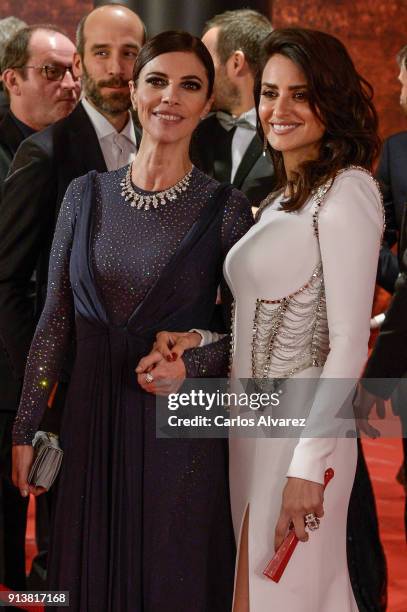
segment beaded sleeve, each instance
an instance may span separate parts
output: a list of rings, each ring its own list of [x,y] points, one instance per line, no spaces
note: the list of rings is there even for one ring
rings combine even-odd
[[[209,377],[227,377],[229,368],[230,343],[231,339],[229,333],[218,341],[186,351],[183,356],[188,378]],[[221,233],[224,257],[234,244],[243,237],[253,224],[253,218],[247,198],[234,189],[225,209]],[[232,305],[233,299],[226,282],[222,279],[221,286],[222,310],[225,327],[224,332],[230,331]]]
[[[68,189],[61,207],[50,257],[49,278],[46,302],[33,339],[27,362],[20,404],[13,430],[13,444],[30,445],[44,413],[53,384],[58,380],[72,336],[74,323],[73,310],[73,298],[69,278],[69,260],[77,208],[82,196],[82,183],[78,180],[74,180]]]

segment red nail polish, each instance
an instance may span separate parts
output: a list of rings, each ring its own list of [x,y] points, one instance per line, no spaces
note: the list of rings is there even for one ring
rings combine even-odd
[[[172,357],[172,361],[176,361],[178,357],[176,353],[172,353],[171,355]]]
[[[172,355],[168,355],[166,358],[168,362],[172,362],[173,360],[173,359]]]

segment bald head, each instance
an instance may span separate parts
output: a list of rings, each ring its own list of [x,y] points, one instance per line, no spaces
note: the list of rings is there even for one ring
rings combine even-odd
[[[3,60],[3,81],[8,91],[10,99],[10,109],[17,118],[35,130],[40,130],[65,117],[72,111],[78,100],[80,92],[80,82],[73,77],[73,63],[75,48],[72,42],[60,31],[52,26],[40,25],[21,29],[7,45]]]
[[[98,30],[102,30],[101,35],[106,27],[116,29],[121,32],[126,33],[136,39],[140,49],[145,41],[145,27],[139,16],[134,12],[128,8],[120,5],[104,5],[93,10],[79,22],[76,35],[76,45],[78,53],[83,57],[85,52],[86,39],[90,31],[97,35]]]
[[[81,77],[83,90],[86,100],[90,103],[112,123],[116,126],[122,125],[128,118],[128,111],[130,107],[130,94],[128,83],[131,79],[135,61],[144,41],[145,33],[144,26],[138,15],[126,7],[117,5],[104,5],[93,10],[79,25],[77,35],[77,54],[75,55],[74,66],[77,76]]]

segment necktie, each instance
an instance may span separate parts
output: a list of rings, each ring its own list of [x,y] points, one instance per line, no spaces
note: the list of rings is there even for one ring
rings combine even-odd
[[[241,127],[252,131],[256,131],[256,127],[249,122],[244,116],[239,117],[235,117],[223,111],[216,112],[216,117],[221,125],[226,131],[230,131],[233,127]]]
[[[230,182],[232,166],[232,142],[234,134],[236,130],[236,126],[232,126],[228,131],[221,132],[221,136],[217,139],[216,148],[214,153],[213,168],[213,176],[220,182]]]
[[[118,168],[128,164],[134,157],[135,150],[132,144],[124,135],[119,133],[120,134],[115,134],[113,140],[116,146],[117,164]]]

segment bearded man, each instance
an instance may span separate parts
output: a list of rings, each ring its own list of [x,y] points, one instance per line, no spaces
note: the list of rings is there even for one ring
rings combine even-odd
[[[72,74],[82,81],[83,98],[70,115],[23,141],[14,157],[0,197],[2,213],[0,217],[0,337],[16,385],[21,387],[28,352],[35,327],[45,301],[49,255],[57,217],[66,189],[71,181],[91,170],[103,171],[118,169],[131,161],[137,149],[136,134],[130,112],[130,94],[128,86],[136,57],[145,39],[145,28],[139,17],[125,6],[107,5],[93,10],[80,22],[77,32],[77,53],[73,56]],[[48,410],[41,428],[49,431],[58,431],[69,373],[69,356],[64,380],[60,380],[52,411]],[[48,531],[48,507],[37,507],[37,544],[40,551],[36,562],[43,572],[45,568]],[[51,501],[48,494],[38,499],[43,506]],[[34,307],[31,279],[35,277]],[[49,66],[41,66],[41,71],[49,70]]]
[[[130,162],[137,149],[136,134],[129,110],[131,105],[128,85],[136,58],[145,38],[145,28],[139,17],[127,7],[116,5],[107,5],[95,9],[80,22],[77,33],[77,52],[74,56],[73,67],[75,76],[82,77],[83,99],[69,116],[25,140],[18,149],[5,182],[1,199],[2,214],[0,220],[0,335],[16,379],[23,379],[26,359],[37,320],[43,307],[46,291],[49,254],[57,216],[66,190],[71,181],[91,170],[104,171],[117,169]],[[35,313],[28,295],[30,281],[35,271],[36,282]]]

